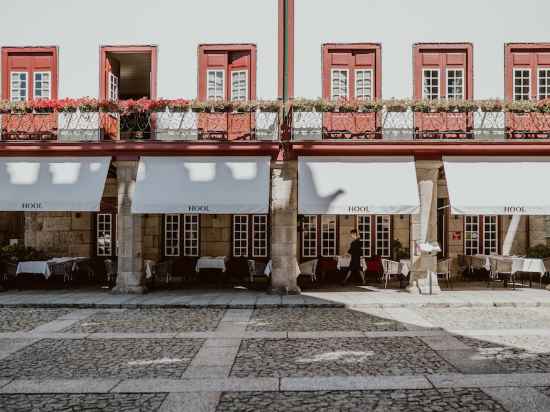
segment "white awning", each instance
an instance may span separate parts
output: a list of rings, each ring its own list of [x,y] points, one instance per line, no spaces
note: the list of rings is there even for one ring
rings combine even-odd
[[[419,210],[419,198],[414,158],[407,156],[393,157],[389,156],[371,157],[308,157],[299,157],[298,171],[299,175],[298,208],[299,214],[345,214],[350,215],[373,214],[416,214]]]
[[[142,157],[139,164],[132,208],[132,213],[191,213],[208,214],[269,213],[270,161],[269,156],[255,157],[224,157]]]
[[[550,215],[550,192],[548,184],[550,180],[550,157],[457,157],[443,157],[452,214],[471,215]]]
[[[107,157],[4,157],[0,159],[0,211],[98,211],[106,180],[111,158]]]

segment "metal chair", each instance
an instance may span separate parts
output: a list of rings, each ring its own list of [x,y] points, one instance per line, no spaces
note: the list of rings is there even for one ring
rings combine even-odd
[[[106,277],[107,282],[109,286],[114,286],[116,283],[117,274],[114,263],[111,259],[106,259],[104,262]]]
[[[166,284],[170,283],[172,279],[172,262],[170,261],[165,261],[159,263],[155,265],[155,277],[157,277],[162,280],[163,279]]]
[[[250,284],[254,284],[256,280],[260,278],[269,279],[269,276],[265,275],[265,273],[266,263],[249,259],[247,262],[248,264],[249,274],[249,278]]]
[[[311,260],[303,263],[299,265],[300,273],[298,276],[299,277],[301,276],[308,277],[313,285],[317,282],[317,277],[316,273],[317,269],[318,261],[316,258],[315,260]]]
[[[448,258],[447,259],[441,260],[437,262],[437,269],[436,274],[438,279],[442,278],[446,280],[447,284],[448,287],[452,289],[451,272],[451,260],[452,259]]]
[[[399,279],[401,275],[399,269],[399,262],[397,262],[387,259],[382,259],[383,278],[384,284],[384,288],[387,288],[387,285],[393,275]]]

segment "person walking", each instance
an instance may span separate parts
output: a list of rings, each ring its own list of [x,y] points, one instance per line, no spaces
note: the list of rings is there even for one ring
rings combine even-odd
[[[358,271],[361,277],[363,285],[366,285],[365,276],[363,269],[361,265],[362,249],[360,238],[356,229],[350,231],[351,238],[352,240],[348,252],[348,256],[350,256],[350,263],[347,274],[342,284],[345,285],[352,274],[353,273]]]

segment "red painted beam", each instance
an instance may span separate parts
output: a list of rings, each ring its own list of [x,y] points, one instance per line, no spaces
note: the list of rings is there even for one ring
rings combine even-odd
[[[121,160],[138,158],[140,156],[244,156],[262,155],[276,157],[280,147],[278,142],[268,142],[264,143],[250,142],[213,143],[209,142],[202,143],[162,142],[112,142],[90,143],[30,143],[11,142],[0,144],[0,156],[112,156]]]
[[[405,142],[383,142],[361,143],[353,142],[323,143],[309,142],[291,143],[290,151],[296,155],[311,156],[376,156],[405,155],[414,156],[419,159],[440,159],[443,155],[474,156],[484,155],[491,156],[531,156],[550,155],[550,141],[519,141],[497,142],[476,142],[471,140],[464,142]]]

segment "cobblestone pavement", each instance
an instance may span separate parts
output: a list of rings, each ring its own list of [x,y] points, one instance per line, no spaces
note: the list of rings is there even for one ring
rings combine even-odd
[[[404,390],[338,391],[302,392],[273,392],[223,393],[217,408],[218,411],[305,411],[381,411],[412,411],[434,412],[453,411],[506,411],[501,405],[479,389],[431,389],[427,390]]]
[[[232,368],[231,375],[241,377],[277,377],[300,376],[343,376],[366,375],[406,375],[456,372],[455,369],[417,338],[402,337],[392,338],[339,338],[317,339],[251,339],[243,340]]]
[[[112,309],[98,308],[82,309],[4,308],[0,312],[0,411],[229,411],[510,411],[550,411],[550,312],[548,308],[524,307],[410,307],[298,308],[268,306],[254,309],[184,308]]]
[[[0,410],[8,412],[19,412],[38,411],[42,412],[73,411],[153,411],[159,409],[168,394],[154,394],[146,393],[144,394],[31,394],[16,394],[0,395]]]
[[[346,309],[334,308],[267,308],[255,310],[247,330],[258,331],[370,331],[391,331],[406,330],[402,324],[391,319],[384,318],[361,312]]]
[[[52,321],[73,311],[69,309],[56,309],[34,308],[0,308],[0,332],[8,332],[29,331],[41,325]]]
[[[449,329],[464,330],[471,329],[475,330],[498,329],[519,329],[542,328],[550,329],[550,310],[547,308],[541,309],[537,308],[477,307],[475,308],[426,308],[418,309],[418,313],[434,325]]]
[[[18,351],[7,358],[0,361],[0,377],[35,378],[93,378],[97,377],[134,378],[154,377],[159,378],[180,378],[204,341],[197,339],[113,339],[109,340],[99,339],[44,339]]]
[[[220,309],[193,309],[181,308],[179,309],[153,309],[127,310],[120,312],[99,312],[67,329],[66,332],[81,333],[126,333],[130,332],[137,333],[167,333],[197,331],[210,331],[215,329],[223,316],[224,310]]]

